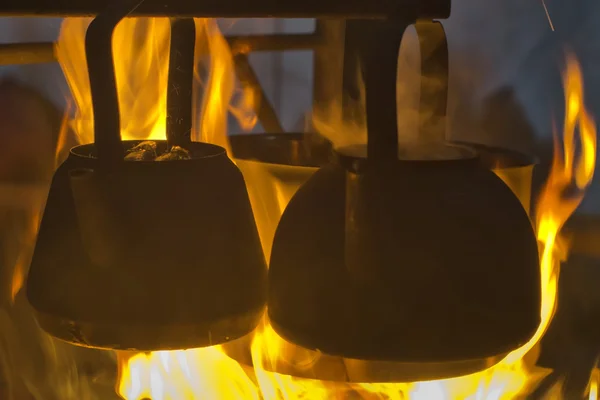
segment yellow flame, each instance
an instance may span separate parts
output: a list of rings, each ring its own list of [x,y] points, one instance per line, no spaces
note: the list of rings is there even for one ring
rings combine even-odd
[[[123,139],[165,139],[166,119],[166,98],[168,79],[170,35],[170,24],[168,18],[126,18],[119,23],[113,37],[113,52],[115,60],[115,70],[121,119],[121,134]],[[201,121],[192,133],[193,140],[209,142],[228,149],[227,134],[227,115],[229,111],[240,120],[240,125],[246,130],[251,130],[257,121],[253,110],[256,106],[253,91],[247,88],[236,88],[233,62],[230,49],[214,19],[196,19],[196,53],[197,65],[205,65],[209,75],[204,87],[201,107],[194,107],[201,112],[196,121]],[[93,142],[93,113],[85,50],[85,34],[91,18],[68,18],[63,21],[56,49],[57,56],[77,107],[75,116],[71,122],[72,127],[82,144]],[[196,80],[201,81],[201,74],[196,70]]]
[[[560,253],[564,251],[559,236],[560,229],[579,204],[594,172],[596,147],[596,126],[584,106],[583,80],[577,60],[570,54],[564,76],[566,111],[562,145],[556,141],[555,157],[550,176],[537,205],[536,226],[541,249],[540,265],[542,281],[541,325],[529,342],[490,369],[467,376],[429,382],[348,384],[295,377],[271,372],[280,363],[292,363],[298,369],[312,371],[321,359],[318,353],[296,348],[279,337],[266,321],[255,331],[250,347],[253,367],[245,366],[227,356],[222,347],[119,355],[119,378],[116,391],[126,400],[211,399],[328,399],[345,398],[350,391],[366,399],[462,399],[477,400],[508,399],[528,394],[548,372],[535,366],[539,352],[539,341],[549,325],[555,310]],[[164,138],[168,60],[169,26],[167,19],[126,19],[119,25],[113,41],[124,138]],[[219,144],[227,148],[227,110],[254,123],[252,113],[244,111],[252,104],[251,95],[236,103],[243,106],[241,111],[232,104],[235,88],[233,61],[230,51],[214,20],[197,20],[197,57],[210,53],[206,64],[210,79],[203,85],[206,91],[192,138]],[[77,113],[71,125],[83,142],[92,142],[92,111],[83,45],[84,33],[90,19],[66,19],[63,24],[57,52],[77,105]]]
[[[579,65],[574,55],[568,54],[566,70],[563,74],[563,82],[565,93],[565,117],[562,146],[556,139],[553,163],[550,174],[538,201],[537,212],[537,237],[542,246],[541,262],[542,290],[541,323],[535,334],[527,344],[507,357],[508,363],[514,363],[533,347],[544,334],[554,314],[557,302],[557,290],[560,265],[560,252],[564,252],[564,243],[560,243],[559,233],[565,222],[580,204],[586,189],[591,182],[596,164],[596,126],[584,104],[583,76]]]
[[[598,387],[600,380],[600,369],[596,368],[595,367],[592,371],[590,378],[589,387],[589,391],[588,400],[597,400],[598,398]]]
[[[195,362],[214,365],[213,371],[228,382],[225,387],[247,385],[243,393],[218,392],[218,398],[254,398],[257,387],[263,399],[322,399],[341,398],[351,390],[365,398],[406,399],[420,400],[449,399],[494,400],[507,399],[527,395],[549,371],[534,366],[539,353],[539,341],[549,325],[555,310],[559,267],[559,231],[580,202],[594,172],[595,160],[596,133],[594,124],[583,104],[583,82],[580,69],[575,59],[569,56],[564,78],[566,105],[566,114],[562,146],[557,142],[555,157],[550,176],[540,197],[537,208],[537,234],[542,248],[540,261],[542,282],[541,324],[535,334],[527,344],[511,353],[497,365],[485,371],[462,377],[436,381],[399,384],[368,384],[354,385],[299,378],[270,372],[282,358],[287,357],[286,344],[272,329],[267,322],[256,331],[251,347],[256,382],[248,379],[246,374],[239,369],[234,374],[231,366],[218,369],[215,360],[217,349],[198,349],[188,351]],[[145,360],[141,366],[131,361],[123,368],[125,379],[121,381],[121,388],[134,386],[133,382],[147,389],[151,387],[152,369],[160,368],[163,362],[153,353],[149,356],[138,356]],[[205,375],[184,376],[182,384],[182,373],[169,372],[155,377],[161,386],[173,385],[186,387],[191,379],[203,384],[210,383],[210,377]],[[304,355],[293,361],[298,365],[305,364],[307,368],[312,368],[318,360],[318,353],[306,351]],[[144,397],[142,393],[123,390],[119,391],[127,400],[138,400]],[[208,398],[204,392],[199,392],[184,398]],[[161,395],[152,399],[172,398]],[[227,357],[220,352],[218,357]]]
[[[30,218],[26,221],[25,226],[12,227],[13,235],[17,236],[16,231],[22,232],[22,237],[19,238],[21,244],[12,274],[10,290],[10,300],[14,303],[17,295],[23,287],[26,278],[32,250],[36,240],[39,226],[44,205],[44,199],[48,192],[41,185],[37,188],[22,189],[27,199],[20,204],[30,214]],[[68,115],[70,108],[67,104],[65,115],[62,120],[54,153],[54,165],[50,166],[56,168],[63,161],[66,155],[64,152],[69,150],[68,136]]]
[[[206,92],[203,105],[204,113],[201,118],[200,136],[199,140],[220,145],[229,151],[229,144],[227,138],[227,117],[229,106],[234,90],[235,80],[233,63],[229,46],[220,32],[215,20],[203,20],[204,24],[197,24],[199,32],[196,46],[203,46],[205,42],[208,46],[209,61],[207,69],[210,75],[208,82],[205,88]],[[204,36],[207,40],[202,40]]]
[[[218,346],[201,349],[170,351],[163,351],[136,354],[129,358],[120,360],[121,369],[126,375],[120,382],[118,392],[124,399],[151,399],[155,400],[182,399],[260,399],[259,394],[255,385],[240,365],[222,352]],[[197,379],[200,375],[203,379]]]
[[[129,18],[124,20],[117,26],[113,39],[113,53],[115,57],[115,72],[118,89],[118,96],[121,113],[121,130],[124,138],[134,139],[157,138],[165,138],[166,116],[166,101],[170,35],[170,25],[168,18]],[[77,112],[73,122],[74,131],[78,134],[81,143],[93,143],[93,113],[85,52],[85,33],[92,18],[68,18],[63,21],[56,49],[57,58],[62,68],[77,106]]]
[[[36,239],[42,212],[43,201],[41,199],[38,204],[39,208],[32,211],[31,218],[28,219],[27,224],[24,228],[22,241],[23,245],[20,250],[12,277],[11,286],[11,300],[14,304],[17,295],[23,287],[27,273],[27,269],[29,265],[32,252],[31,249],[34,244]]]
[[[58,168],[62,162],[66,159],[67,153],[70,149],[69,148],[69,122],[70,124],[69,116],[72,110],[72,103],[68,102],[65,108],[65,112],[62,119],[59,133],[54,156],[54,169]]]

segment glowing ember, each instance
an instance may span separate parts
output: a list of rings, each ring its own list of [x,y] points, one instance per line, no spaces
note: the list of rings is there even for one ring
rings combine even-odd
[[[569,55],[564,78],[566,113],[562,144],[556,140],[554,161],[550,176],[537,205],[536,216],[537,235],[541,248],[542,293],[541,324],[532,339],[492,368],[472,375],[437,381],[394,384],[347,384],[298,378],[270,372],[272,364],[286,355],[286,344],[270,327],[267,321],[255,332],[251,347],[253,367],[241,365],[226,355],[221,347],[135,354],[119,354],[119,379],[116,390],[125,400],[210,399],[328,399],[345,398],[349,391],[365,399],[510,399],[528,394],[548,372],[535,366],[539,352],[538,343],[548,327],[555,309],[560,258],[565,250],[558,236],[562,226],[579,204],[594,172],[596,148],[596,132],[594,124],[583,103],[583,81],[577,61]],[[169,32],[167,19],[127,19],[119,25],[114,38],[114,48],[119,96],[123,122],[122,135],[128,139],[164,139],[166,104]],[[213,20],[198,20],[198,53],[210,54],[208,66],[210,78],[204,85],[206,92],[193,137],[227,147],[227,110],[231,111],[235,84],[231,52]],[[89,19],[65,19],[58,47],[59,58],[77,104],[77,112],[72,124],[82,141],[92,142],[92,111],[85,65],[83,38]],[[247,97],[233,113],[250,125],[256,120],[249,108],[253,100]],[[318,357],[317,353],[307,351],[307,356],[298,361],[299,367],[310,369]],[[595,374],[590,389],[590,398],[597,393],[598,378]]]

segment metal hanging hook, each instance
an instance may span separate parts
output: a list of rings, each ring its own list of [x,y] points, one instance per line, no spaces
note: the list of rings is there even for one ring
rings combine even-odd
[[[85,47],[94,117],[94,139],[98,158],[101,166],[106,167],[118,164],[124,160],[124,152],[121,141],[120,128],[120,116],[112,44],[113,35],[116,27],[121,20],[133,12],[142,4],[145,0],[121,0],[112,2],[105,12],[98,15],[90,24],[86,32]]]
[[[363,75],[367,132],[368,136],[367,149],[369,160],[376,163],[397,161],[398,155],[397,84],[398,76],[398,57],[403,36],[407,27],[414,24],[418,35],[421,58],[421,70],[419,116],[419,140],[425,142],[445,140],[445,121],[448,91],[448,55],[447,42],[443,26],[437,21],[418,20],[408,17],[404,20],[371,21],[367,20],[348,21],[347,26],[351,35],[351,40],[356,42]],[[353,53],[346,57],[355,57]]]

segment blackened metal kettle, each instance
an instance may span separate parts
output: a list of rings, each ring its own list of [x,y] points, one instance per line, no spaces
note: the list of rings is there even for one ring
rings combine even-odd
[[[398,148],[394,101],[395,62],[399,45],[379,25],[385,22],[364,22],[363,36],[370,37],[370,44],[363,47],[367,108],[368,144],[337,149],[337,160],[314,174],[298,191],[287,206],[276,231],[270,261],[268,311],[272,326],[284,339],[307,348],[353,360],[393,362],[399,372],[392,380],[411,381],[441,378],[466,374],[487,368],[530,339],[539,325],[541,297],[537,241],[526,210],[507,185],[479,162],[477,153],[473,148],[437,141]],[[373,101],[382,97],[388,100],[388,109]],[[382,52],[388,51],[387,65]]]
[[[82,346],[147,351],[209,346],[229,341],[251,332],[262,318],[266,301],[267,269],[243,176],[221,146],[190,141],[191,117],[191,96],[195,31],[193,20],[172,20],[171,46],[183,46],[178,53],[190,55],[187,59],[172,57],[170,69],[183,79],[178,99],[169,94],[169,113],[181,112],[179,116],[170,115],[167,124],[167,140],[143,143],[121,140],[119,115],[111,45],[112,30],[133,2],[120,2],[115,10],[97,17],[88,28],[86,43],[95,119],[95,143],[76,147],[54,175],[27,283],[27,294],[41,328],[56,337]],[[134,149],[143,153],[136,161],[123,158]]]

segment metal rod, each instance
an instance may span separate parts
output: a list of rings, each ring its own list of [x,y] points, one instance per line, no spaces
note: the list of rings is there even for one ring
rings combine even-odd
[[[0,65],[13,65],[36,64],[48,63],[56,61],[55,51],[54,53],[55,44],[51,42],[42,43],[16,43],[0,44]]]
[[[398,67],[398,55],[402,38],[406,28],[414,22],[409,14],[405,18],[386,21],[374,21],[364,20],[347,22],[346,43],[356,46],[364,79],[365,106],[366,110],[368,139],[367,146],[369,160],[378,163],[396,162],[398,157],[398,125],[396,108],[396,86]],[[351,70],[344,73],[352,73]]]
[[[195,61],[194,56],[196,34],[195,23],[192,18],[171,19],[171,34],[167,102],[167,112],[166,137],[169,148],[175,146],[186,147],[191,141],[191,136],[193,116],[192,111]]]
[[[121,141],[120,130],[120,115],[112,46],[112,39],[114,31],[118,23],[145,0],[114,0],[110,7],[91,22],[87,30],[85,41],[85,48],[94,116],[94,138],[98,159],[102,167],[107,167],[121,163],[124,158],[124,152]]]
[[[280,133],[285,132],[283,128],[258,79],[258,78],[253,69],[246,54],[239,54],[233,57],[234,59],[236,74],[239,80],[244,84],[251,86],[255,92],[256,96],[255,109],[258,118],[266,132],[273,133]]]
[[[428,18],[447,18],[450,13],[450,0],[368,0],[305,0],[301,1],[263,0],[250,1],[228,0],[210,0],[200,1],[178,0],[148,0],[131,15],[185,17],[257,18],[262,17],[287,18],[317,18],[321,17],[354,18],[386,18],[392,16],[400,16],[417,12],[419,17]],[[3,0],[0,6],[0,16],[84,16],[95,15],[103,12],[106,6],[106,0]]]
[[[241,53],[247,53],[257,51],[278,51],[311,50],[324,46],[323,39],[316,33],[308,34],[282,34],[259,36],[260,35],[237,36],[230,36],[226,38],[234,54]],[[16,43],[0,44],[0,65],[35,64],[53,62],[57,61],[55,51],[56,42],[41,42],[39,43]]]
[[[236,36],[230,36],[226,37],[233,53],[247,53],[255,51],[281,51],[304,50],[312,50],[319,47],[324,46],[324,42],[321,36],[316,32],[307,34],[279,34],[259,36],[260,35]]]

